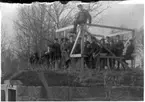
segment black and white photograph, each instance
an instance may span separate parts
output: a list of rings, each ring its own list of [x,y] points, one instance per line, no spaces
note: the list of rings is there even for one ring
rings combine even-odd
[[[52,2],[44,2],[22,3],[0,3],[1,15],[1,101],[143,101],[144,99],[144,4],[127,4],[126,1],[100,1],[92,2],[72,1],[68,1],[68,3],[64,4],[59,1]]]

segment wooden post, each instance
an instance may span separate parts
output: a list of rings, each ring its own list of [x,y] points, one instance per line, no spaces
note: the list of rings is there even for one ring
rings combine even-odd
[[[66,31],[64,31],[64,37],[66,37]]]
[[[107,58],[107,66],[110,71],[110,67],[109,58]]]
[[[130,67],[135,68],[135,56],[133,56],[132,62],[131,60],[132,66]],[[135,30],[133,30],[132,33],[132,38],[136,37],[135,36]],[[134,44],[134,41],[133,42]]]
[[[97,66],[98,64],[98,71],[99,73],[101,67],[100,64],[101,66],[100,62],[101,64],[100,59],[100,54],[97,59],[98,59]]]
[[[81,35],[81,56],[82,54],[81,59],[81,68],[82,72],[84,68],[84,58],[83,54],[84,50],[84,32],[83,28],[84,30],[84,25],[80,25]]]
[[[9,97],[8,94],[8,88],[6,86],[5,93],[5,101],[9,101],[8,98]]]

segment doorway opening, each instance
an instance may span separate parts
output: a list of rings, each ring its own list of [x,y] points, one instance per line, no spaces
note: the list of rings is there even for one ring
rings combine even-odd
[[[16,90],[12,89],[8,89],[8,101],[16,101]]]

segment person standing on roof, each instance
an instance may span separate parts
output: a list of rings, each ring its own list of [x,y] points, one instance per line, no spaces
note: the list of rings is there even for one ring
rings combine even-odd
[[[76,34],[77,25],[80,24],[86,24],[89,19],[89,23],[91,24],[92,20],[92,18],[90,14],[87,10],[86,11],[80,3],[77,7],[78,7],[79,11],[76,16],[74,23],[74,27],[72,31],[69,32]]]

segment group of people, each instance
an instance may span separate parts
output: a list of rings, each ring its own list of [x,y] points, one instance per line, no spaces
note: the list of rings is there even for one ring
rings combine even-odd
[[[130,44],[127,49],[125,54],[123,55],[124,44],[122,40],[120,40],[120,35],[116,36],[116,39],[112,39],[111,37],[103,38],[100,40],[99,40],[94,37],[90,37],[89,35],[85,35],[84,38],[84,51],[83,49],[84,64],[88,67],[86,68],[96,69],[99,64],[102,70],[103,69],[107,66],[107,62],[105,58],[100,58],[99,62],[98,60],[99,56],[103,56],[101,55],[108,56],[112,56],[112,54],[113,54],[118,57],[123,57],[128,60],[129,59],[131,59],[131,54],[133,53],[134,49],[133,45],[132,40],[130,40]],[[75,41],[75,35],[72,35],[67,38],[55,39],[53,44],[49,45],[47,51],[40,57],[39,58],[37,53],[33,54],[36,57],[32,56],[31,55],[30,62],[33,63],[38,63],[38,58],[39,60],[40,58],[39,63],[47,62],[48,65],[50,65],[50,63],[55,62],[59,63],[59,67],[62,68],[67,68],[71,65],[72,59],[76,59],[72,61],[78,61],[78,58],[71,58],[70,55],[71,52]],[[80,37],[77,42],[75,47],[74,48],[73,54],[80,54],[81,52],[81,40],[82,38]],[[110,59],[109,62],[111,68],[114,68],[117,63],[117,68],[115,69],[119,69],[120,65],[120,62],[114,59]],[[124,61],[125,63],[125,60]]]

